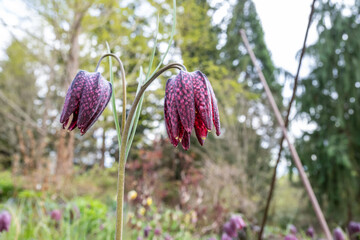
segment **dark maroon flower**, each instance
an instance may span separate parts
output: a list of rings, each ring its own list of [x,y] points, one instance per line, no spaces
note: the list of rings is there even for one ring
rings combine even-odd
[[[85,134],[90,127],[94,124],[106,107],[111,97],[112,91],[111,83],[110,83],[103,78],[99,72],[91,73],[84,71],[79,71],[72,82],[68,90],[60,120],[63,125],[63,128],[72,131],[76,127],[80,128],[81,135]]]
[[[355,234],[360,234],[360,223],[358,222],[351,221],[348,226],[348,231],[350,236],[357,235]]]
[[[164,109],[166,128],[169,137],[172,144],[176,147],[180,141],[184,149],[187,150],[190,145],[190,136],[193,128],[195,128],[195,133],[200,144],[203,145],[209,131],[211,131],[213,123],[215,126],[216,134],[220,136],[220,122],[217,101],[214,92],[210,83],[206,76],[202,72],[198,71],[190,73],[181,70],[178,75],[171,78],[166,82]]]
[[[7,211],[2,211],[0,214],[0,232],[6,231],[10,231],[9,230],[11,223],[11,216],[9,212]]]
[[[307,230],[306,232],[306,236],[313,238],[314,236],[314,228],[310,226]]]
[[[345,240],[345,237],[341,229],[342,228],[336,227],[338,228],[334,229],[333,233],[334,237],[334,240]]]
[[[147,238],[148,237],[150,232],[152,229],[150,226],[146,226],[144,229],[144,238]]]
[[[56,220],[54,221],[59,222],[61,220],[62,216],[62,214],[60,210],[54,210],[52,211],[51,211],[50,215],[51,219]]]

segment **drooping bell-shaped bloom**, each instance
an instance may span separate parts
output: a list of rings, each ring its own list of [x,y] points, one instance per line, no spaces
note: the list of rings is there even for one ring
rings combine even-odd
[[[293,225],[291,223],[289,229],[291,234],[296,235],[297,231],[297,228]]]
[[[206,76],[201,71],[190,72],[181,71],[178,75],[171,78],[166,82],[164,109],[166,128],[169,137],[172,144],[176,147],[180,141],[184,149],[187,150],[190,145],[190,137],[193,127],[194,129],[198,140],[201,145],[203,145],[208,133],[212,128],[213,123],[216,130],[216,134],[220,136],[220,122],[217,101],[212,87]]]
[[[7,211],[4,211],[0,212],[0,233],[4,231],[9,231],[9,230],[11,223],[11,216],[9,212]]]
[[[230,222],[233,228],[237,229],[235,230],[240,230],[244,228],[246,225],[244,221],[241,216],[237,215],[235,215],[230,218]]]
[[[53,221],[59,222],[61,220],[62,216],[62,214],[60,210],[54,210],[50,212],[50,215],[51,219],[55,220]]]
[[[306,236],[313,238],[315,233],[314,228],[310,226],[307,230],[306,232]]]
[[[237,229],[234,224],[233,224],[229,221],[227,222],[223,225],[223,229],[224,233],[225,233],[230,237],[236,237],[238,233],[237,230]]]
[[[79,71],[72,82],[68,90],[60,120],[63,125],[63,128],[72,131],[76,127],[80,128],[81,135],[85,134],[90,127],[94,124],[106,107],[111,97],[112,92],[112,88],[111,84],[103,78],[99,72],[91,73],[84,71]]]
[[[338,228],[335,228],[333,232],[334,240],[345,240],[345,237],[340,227],[336,227]]]
[[[147,238],[149,236],[150,232],[152,229],[150,226],[146,226],[144,229],[144,238]]]
[[[360,222],[358,222],[350,221],[349,225],[348,226],[348,231],[350,236],[352,237],[354,235],[359,234],[360,237]]]

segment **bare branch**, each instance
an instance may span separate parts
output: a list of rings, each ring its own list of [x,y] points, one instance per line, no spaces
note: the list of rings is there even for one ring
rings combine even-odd
[[[43,135],[44,133],[45,135],[45,130],[38,126],[38,125],[35,120],[34,120],[24,111],[15,103],[13,102],[5,96],[1,90],[0,91],[0,99],[8,105],[16,112],[21,116],[22,116],[29,125],[38,130],[39,133]]]
[[[303,58],[306,48],[306,43],[310,26],[312,22],[312,18],[314,11],[314,7],[316,0],[313,0],[310,13],[307,27],[303,43],[303,45],[300,57],[296,75],[294,81],[294,86],[291,99],[287,110],[287,114],[285,120],[285,128],[288,128],[289,122],[289,117],[294,100],[295,100],[300,70]],[[263,217],[261,228],[259,234],[259,240],[261,239],[262,235],[267,219],[269,209],[271,200],[275,185],[276,179],[277,168],[280,161],[283,148],[284,135],[282,135],[282,136],[279,143],[280,148],[277,156],[277,160],[273,171],[273,174],[271,182],[270,189],[267,200]]]
[[[327,239],[330,240],[332,239],[330,231],[325,218],[309,181],[297,152],[295,148],[290,140],[287,129],[278,107],[276,103],[269,87],[264,76],[255,56],[250,46],[248,41],[244,30],[241,30],[241,35],[247,49],[249,53],[251,59],[258,73],[261,82],[264,87],[267,96],[271,106],[275,114],[276,119],[281,128],[283,134],[289,146],[291,155],[298,170],[300,178],[304,185],[306,191],[309,197],[314,210]]]

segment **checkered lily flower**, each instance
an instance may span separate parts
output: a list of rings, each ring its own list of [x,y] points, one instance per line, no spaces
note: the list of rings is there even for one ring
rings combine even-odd
[[[111,84],[103,78],[99,72],[91,73],[84,71],[79,71],[69,87],[61,116],[60,121],[63,125],[63,128],[71,131],[77,127],[80,129],[81,135],[85,134],[88,130],[96,121],[102,113],[110,100],[112,92],[112,88]]]
[[[217,101],[212,87],[206,76],[201,71],[190,72],[181,71],[178,75],[171,78],[166,82],[164,109],[166,128],[169,137],[172,144],[176,147],[180,141],[184,149],[188,150],[190,146],[190,139],[192,128],[195,128],[195,133],[200,144],[203,145],[208,133],[212,128],[213,123],[216,130],[216,134],[220,136],[220,122]]]

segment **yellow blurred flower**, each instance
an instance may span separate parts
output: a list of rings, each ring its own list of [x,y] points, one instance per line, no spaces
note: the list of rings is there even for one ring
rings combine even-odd
[[[149,196],[146,200],[146,204],[149,206],[151,206],[153,201],[152,200],[151,196],[150,198]]]
[[[130,212],[127,214],[127,221],[130,221],[133,217],[134,219],[134,213]]]
[[[138,214],[142,216],[144,216],[146,212],[146,209],[143,207],[142,207],[138,210]]]
[[[187,213],[184,218],[184,220],[185,224],[189,224],[191,219],[191,215],[188,213]]]
[[[137,197],[137,192],[135,190],[131,190],[130,193],[129,191],[127,196],[129,201],[135,200]]]
[[[191,216],[192,223],[196,223],[198,219],[197,217],[197,213],[193,210],[190,212]]]

